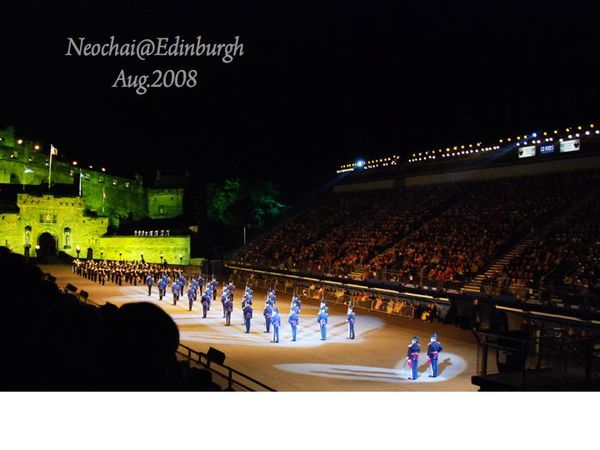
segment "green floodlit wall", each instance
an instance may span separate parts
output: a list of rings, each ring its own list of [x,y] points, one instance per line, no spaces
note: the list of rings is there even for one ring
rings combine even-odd
[[[112,218],[126,218],[141,219],[148,216],[147,205],[147,199],[145,189],[141,183],[126,179],[97,172],[85,171],[81,179],[82,193],[87,208],[91,211],[103,216],[109,216]],[[115,225],[119,225],[115,219]]]
[[[148,194],[148,216],[151,218],[171,218],[179,216],[183,213],[183,198],[184,190],[181,188],[175,188],[163,189],[149,188],[147,192]]]
[[[63,251],[69,255],[76,256],[76,246],[79,245],[82,250],[82,255],[86,254],[87,248],[97,248],[100,237],[107,232],[108,224],[108,218],[101,217],[97,218],[89,217],[84,214],[85,206],[83,200],[79,197],[60,197],[56,198],[50,195],[34,196],[27,194],[18,194],[17,205],[21,211],[17,214],[0,213],[0,244],[8,247],[15,253],[24,254],[26,245],[30,245],[30,254],[35,257],[35,248],[41,234],[48,233],[54,237],[58,251]]]
[[[142,219],[147,217],[154,218],[175,218],[183,213],[183,188],[159,189],[145,188],[140,177],[130,179],[111,175],[100,168],[93,169],[74,165],[69,161],[61,160],[59,148],[59,158],[53,158],[52,167],[52,184],[77,184],[80,173],[82,193],[86,209],[99,215],[109,217],[114,225],[118,225],[120,218]],[[49,174],[49,156],[47,146],[26,140],[19,144],[11,128],[0,130],[0,184],[15,184],[38,185],[47,183]]]
[[[36,256],[35,249],[41,234],[48,233],[54,238],[58,251],[62,251],[74,257],[78,256],[75,248],[80,247],[80,257],[86,257],[88,248],[92,248],[94,258],[135,260],[139,260],[142,253],[147,262],[160,262],[161,255],[171,264],[190,264],[190,236],[156,237],[114,236],[104,236],[108,228],[108,217],[90,217],[85,214],[86,205],[81,197],[55,197],[51,195],[37,196],[26,194],[18,194],[17,206],[21,212],[0,214],[0,245],[6,246],[16,253],[25,254],[25,245],[29,245],[31,256]]]
[[[142,252],[145,261],[153,263],[157,263],[161,262],[161,255],[170,264],[179,264],[181,259],[181,264],[188,265],[190,262],[190,236],[155,237],[113,236],[99,238],[98,247],[98,251],[102,253],[102,259],[117,260],[121,259],[128,260],[140,260]],[[95,252],[94,257],[99,258],[101,254]]]

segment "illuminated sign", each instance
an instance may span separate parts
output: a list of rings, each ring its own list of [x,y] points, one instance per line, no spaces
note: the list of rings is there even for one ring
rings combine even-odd
[[[536,152],[536,147],[534,146],[524,146],[519,148],[518,149],[518,157],[521,158],[526,158],[535,156]]]
[[[540,155],[553,154],[556,152],[556,144],[554,143],[547,143],[549,144],[544,144],[539,146]]]
[[[560,151],[561,153],[566,152],[580,151],[580,140],[578,139],[573,139],[571,140],[566,140],[560,143]]]

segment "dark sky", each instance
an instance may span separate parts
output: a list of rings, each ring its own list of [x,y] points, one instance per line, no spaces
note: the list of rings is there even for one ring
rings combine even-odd
[[[400,153],[491,138],[549,126],[565,126],[600,117],[598,60],[600,52],[597,18],[587,2],[551,1],[542,2],[426,1],[357,2],[349,0],[326,4],[284,1],[277,2],[173,0],[154,1],[53,2],[13,1],[16,5],[3,5],[0,30],[0,127],[12,124],[25,136],[53,144],[70,157],[108,166],[109,171],[124,174],[180,171],[190,167],[200,181],[247,173],[289,184],[335,170],[337,165],[355,158]],[[143,63],[128,57],[65,57],[68,37],[104,42],[113,34],[120,41],[178,35],[190,41],[198,35],[211,42],[230,42],[237,34],[245,45],[245,54],[227,65],[213,58],[151,58]],[[156,69],[197,69],[199,86],[190,89],[160,88],[138,96],[132,89],[110,88],[122,68],[129,74],[149,74]]]

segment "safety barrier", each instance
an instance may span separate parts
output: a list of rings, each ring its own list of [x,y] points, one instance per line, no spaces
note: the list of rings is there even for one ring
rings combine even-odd
[[[184,357],[189,361],[198,365],[225,380],[228,390],[259,391],[266,391],[275,392],[276,390],[263,383],[232,368],[214,361],[206,354],[195,350],[185,345],[180,343],[176,353]]]
[[[412,303],[432,304],[436,306],[438,321],[443,320],[449,308],[449,299],[445,298],[386,289],[371,288],[359,285],[351,280],[339,281],[334,281],[281,273],[241,267],[227,262],[226,267],[234,271],[232,277],[238,283],[267,289],[273,286],[278,292],[295,293],[301,297],[326,300],[330,303],[345,305],[352,304],[354,309],[361,309],[389,315],[394,315],[409,318],[417,318],[417,309]],[[324,291],[322,299],[317,290],[311,290],[307,286],[311,284],[336,289],[340,289],[377,295],[377,299],[364,297],[358,302],[355,297],[346,294],[339,296]],[[262,279],[256,276],[265,276],[271,279]]]

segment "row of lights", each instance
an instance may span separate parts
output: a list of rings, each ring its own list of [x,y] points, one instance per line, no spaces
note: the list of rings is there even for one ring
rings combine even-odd
[[[401,158],[395,155],[391,157],[377,159],[373,160],[370,160],[365,163],[363,160],[359,160],[353,163],[345,164],[339,167],[341,169],[351,169],[356,167],[363,168],[367,168],[375,164],[392,164]]]
[[[343,165],[335,172],[339,174],[353,171],[356,169],[362,169],[364,170],[381,167],[396,166],[400,158],[398,155],[394,155],[390,157],[371,160],[366,161],[362,160],[357,160],[356,162]]]
[[[479,152],[478,148],[474,150],[459,151],[443,154],[442,157],[461,156]],[[424,157],[421,153],[412,155],[413,157],[407,161],[412,162],[423,161],[429,159],[436,159],[435,155],[427,156],[428,151]],[[517,146],[528,145],[527,135],[515,137]],[[588,137],[593,134],[600,135],[600,129],[593,130],[595,127],[594,123],[589,125],[592,130],[585,130],[583,134]],[[539,135],[535,132],[531,134],[530,138],[535,138],[529,143],[534,144],[541,144],[542,140],[536,139]],[[581,137],[581,133],[577,132],[577,133],[568,135],[568,139],[579,138]],[[500,146],[482,148],[481,151],[499,150]],[[555,139],[552,137],[545,137],[544,142],[551,142]],[[541,134],[544,136],[548,136],[552,134],[547,132],[545,131]],[[513,139],[509,138],[505,139],[507,143],[511,143]],[[572,128],[566,128],[564,132],[571,132]],[[576,127],[579,131],[584,130],[582,126]],[[553,133],[555,135],[559,134],[559,130],[554,130]],[[499,139],[500,144],[504,142],[503,139]],[[563,143],[563,137],[558,140]],[[457,150],[456,145],[452,150]],[[447,147],[446,152],[450,151]],[[520,141],[523,137],[524,141]],[[461,150],[465,147],[461,146]]]
[[[481,148],[481,142],[478,143],[451,147],[447,147],[445,151],[442,149],[426,151],[412,154],[412,157],[407,161],[410,163],[429,160],[434,160],[440,157],[444,158],[461,156],[499,150],[501,145],[494,145]],[[364,163],[364,161],[358,161],[354,163],[342,165],[337,173],[353,171],[357,167],[366,169],[380,167],[386,167],[390,165],[395,165],[399,157],[393,155],[394,163],[387,163],[392,158],[385,158]],[[568,133],[568,139],[578,138],[583,135],[588,136],[593,134],[600,135],[600,130],[592,123],[587,130],[584,130],[584,126],[570,127],[565,128],[565,132]],[[520,135],[514,138],[498,139],[499,144],[511,143],[514,141],[516,145],[527,145],[527,139],[532,139],[531,143],[542,143],[541,139],[537,139],[539,134],[535,132],[530,135]],[[552,137],[558,135],[560,131],[556,129],[551,132],[545,131],[541,133],[545,142],[551,142],[555,139]],[[561,137],[560,142],[564,141]]]
[[[24,139],[18,139],[16,144],[22,145],[24,141],[22,140]],[[39,144],[35,144],[34,147],[35,150],[40,150],[40,148],[41,148]],[[76,161],[72,161],[72,165],[74,166],[78,166],[78,162]],[[106,172],[106,170],[103,166],[101,169],[102,172]],[[15,158],[15,154],[11,154],[10,158]],[[30,157],[28,162],[32,162],[32,158]],[[93,168],[92,164],[91,166],[90,164],[89,169],[93,169]],[[0,142],[2,140],[1,136],[0,138]],[[47,161],[45,165],[48,165]]]
[[[35,144],[34,147],[35,150],[40,150],[40,148],[41,148],[39,144]],[[24,141],[22,139],[18,139],[17,142],[17,144],[22,145]],[[0,138],[0,142],[2,139],[3,138]]]
[[[596,135],[600,135],[600,130],[596,129],[597,130],[586,130],[583,134],[584,136],[590,136],[594,134]],[[583,133],[576,132],[578,133],[567,135],[567,139],[581,138]],[[529,144],[541,144],[542,141],[539,139],[535,140],[534,138]],[[515,143],[519,146],[527,145],[529,141],[525,140],[525,141]],[[544,142],[553,142],[555,139],[551,137],[544,138]],[[559,142],[563,142],[565,138],[559,138]],[[594,128],[593,123],[589,127]]]
[[[74,160],[73,162],[72,160],[72,165],[74,166],[78,166],[78,161]],[[106,170],[103,166],[101,169],[102,172],[106,172]],[[93,166],[91,165],[89,165],[89,169],[93,169]]]
[[[13,152],[10,156],[11,160],[12,159],[16,158],[16,156]],[[77,161],[73,161],[72,164],[74,166],[78,166],[78,162]],[[28,162],[33,162],[33,157],[29,157],[28,160]],[[105,173],[106,171],[107,170],[103,167],[102,166],[101,171]],[[47,166],[49,165],[48,160],[45,161],[45,162],[46,167]],[[89,169],[93,169],[93,166],[91,165],[90,164]]]
[[[473,144],[469,144],[468,147],[461,145],[462,146],[446,147],[445,152],[441,149],[417,153],[413,154],[411,159],[407,162],[412,162],[428,160],[434,160],[438,157],[442,157],[444,158],[465,155],[487,152],[500,149],[500,146],[481,147],[481,143],[477,143],[474,149]]]

